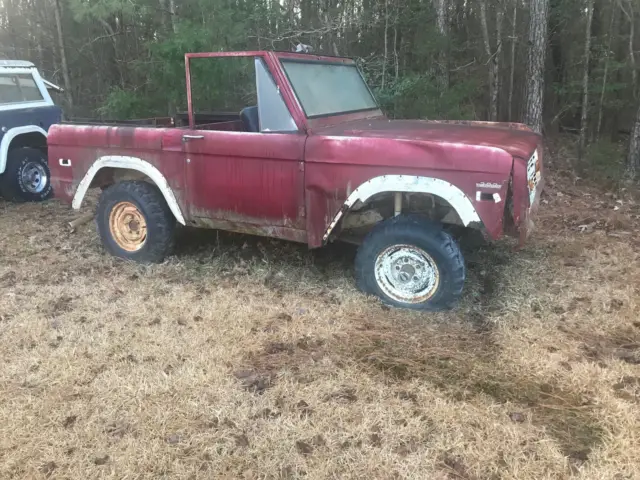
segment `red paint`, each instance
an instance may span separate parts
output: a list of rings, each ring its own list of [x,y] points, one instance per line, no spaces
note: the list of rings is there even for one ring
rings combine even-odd
[[[284,226],[304,230],[304,218],[300,215],[303,204],[304,180],[303,161],[306,136],[302,134],[268,134],[243,132],[199,131],[204,138],[189,140],[185,145],[185,150],[190,162],[187,166],[189,217],[223,218],[258,225]]]
[[[185,55],[189,124],[188,128],[153,128],[145,127],[56,125],[51,128],[48,139],[52,182],[57,197],[70,202],[78,185],[95,160],[104,155],[132,156],[148,161],[164,175],[175,194],[186,221],[193,225],[236,230],[306,242],[312,247],[321,246],[327,228],[348,197],[359,185],[374,177],[388,175],[413,175],[443,179],[455,185],[467,195],[477,212],[488,235],[495,239],[504,234],[505,201],[510,179],[513,174],[513,221],[521,237],[526,237],[529,218],[537,206],[542,185],[538,189],[534,205],[530,207],[525,163],[537,147],[542,161],[541,138],[523,125],[485,122],[449,122],[387,119],[379,109],[307,120],[279,60],[283,58],[352,64],[353,60],[304,54],[260,52],[193,53]],[[214,58],[218,57],[260,57],[264,59],[298,128],[297,133],[252,133],[242,131],[242,122],[235,120],[196,126],[191,101],[190,61],[194,58]],[[475,200],[477,191],[500,194],[501,202]],[[477,187],[478,183],[500,184],[500,188],[489,189]],[[72,160],[73,168],[59,166],[60,158]],[[94,186],[111,180],[103,176],[94,180]],[[183,139],[184,134],[201,138]]]

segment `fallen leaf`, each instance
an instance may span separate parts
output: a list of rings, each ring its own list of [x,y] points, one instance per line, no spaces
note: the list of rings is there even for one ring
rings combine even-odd
[[[316,434],[310,441],[311,444],[317,447],[325,446],[326,442],[324,438],[321,434]]]
[[[235,442],[237,446],[242,447],[246,447],[250,446],[248,438],[245,434],[240,434],[242,435],[235,435]]]
[[[110,457],[108,456],[110,455],[105,455],[103,456],[95,457],[93,461],[95,465],[105,465],[108,461]]]
[[[592,222],[592,223],[580,225],[577,227],[580,231],[582,233],[588,233],[592,232],[594,228],[597,224],[597,222]]]
[[[288,322],[292,321],[292,317],[290,314],[282,312],[283,313],[279,313],[276,317],[276,319],[281,320]]]
[[[372,445],[376,447],[380,447],[382,444],[382,440],[380,435],[376,433],[372,434],[371,434],[369,438]]]
[[[337,400],[349,402],[353,402],[357,401],[358,397],[357,397],[353,388],[343,388],[325,396],[324,399],[326,401],[333,400]]]
[[[519,423],[523,423],[526,419],[525,415],[523,413],[517,412],[513,412],[509,413],[509,418],[514,422]]]
[[[57,468],[57,464],[53,461],[49,461],[41,465],[40,469],[39,469],[41,473],[47,477],[47,478],[51,476],[56,468]]]
[[[71,415],[66,417],[62,424],[63,424],[63,427],[68,428],[75,424],[77,417],[76,415]]]
[[[310,455],[314,450],[314,448],[308,443],[304,441],[299,440],[297,441],[296,442],[296,447],[299,453],[303,454],[304,455]]]

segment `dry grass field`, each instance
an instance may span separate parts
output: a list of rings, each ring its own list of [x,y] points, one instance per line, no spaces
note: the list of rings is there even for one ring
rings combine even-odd
[[[235,479],[300,478],[317,479],[640,479],[640,236],[640,207],[624,192],[598,190],[558,175],[548,186],[532,241],[518,253],[509,242],[468,250],[469,279],[464,300],[457,310],[446,314],[427,314],[388,309],[356,292],[352,275],[353,247],[335,245],[317,252],[282,242],[207,231],[181,231],[176,254],[160,266],[126,264],[103,254],[92,223],[68,234],[64,223],[79,215],[55,201],[31,205],[0,204],[0,478]]]

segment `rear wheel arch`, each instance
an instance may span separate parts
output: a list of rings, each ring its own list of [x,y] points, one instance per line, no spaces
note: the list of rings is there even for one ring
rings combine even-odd
[[[157,168],[150,163],[137,157],[121,156],[103,156],[96,160],[89,169],[79,184],[73,199],[72,205],[74,209],[79,209],[89,188],[93,186],[105,186],[125,180],[143,180],[156,186],[161,193],[173,215],[180,224],[185,225],[185,220],[174,192],[164,176]]]
[[[27,125],[10,129],[5,133],[0,142],[0,174],[4,173],[6,167],[7,157],[10,151],[15,149],[27,147],[37,149],[46,154],[47,150],[47,132],[39,126],[33,125]]]

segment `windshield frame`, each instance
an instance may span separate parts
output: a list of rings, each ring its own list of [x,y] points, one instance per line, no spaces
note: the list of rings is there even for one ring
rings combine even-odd
[[[310,120],[347,115],[368,112],[380,111],[381,110],[377,99],[363,76],[361,71],[357,65],[353,60],[337,57],[333,60],[327,59],[319,59],[282,56],[278,58],[280,63],[280,67],[285,75],[287,80],[306,119]],[[360,109],[340,111],[314,115],[308,115],[305,106],[301,100],[296,88],[287,71],[285,65],[286,62],[293,63],[315,64],[347,67],[355,69],[370,96],[374,106]]]

